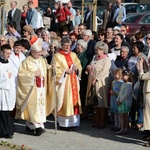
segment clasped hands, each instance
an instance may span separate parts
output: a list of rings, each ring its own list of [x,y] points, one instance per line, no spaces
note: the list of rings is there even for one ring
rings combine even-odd
[[[79,69],[76,67],[77,66],[73,64],[70,68],[65,70],[66,73],[68,74],[72,74]]]

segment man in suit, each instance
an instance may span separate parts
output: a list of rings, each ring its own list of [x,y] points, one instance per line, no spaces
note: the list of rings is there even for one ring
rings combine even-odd
[[[15,22],[16,26],[16,29],[18,33],[21,33],[20,20],[21,22],[21,10],[17,8],[16,9],[17,3],[16,1],[11,1],[10,5],[11,9],[8,13],[8,16],[7,21],[9,22],[13,22],[11,21]]]
[[[84,22],[84,23],[87,27],[87,29],[91,29],[92,31],[93,25],[93,6],[92,5],[88,5],[88,9],[85,15]]]

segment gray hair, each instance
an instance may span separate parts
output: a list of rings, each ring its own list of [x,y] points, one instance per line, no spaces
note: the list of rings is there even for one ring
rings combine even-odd
[[[129,52],[129,48],[126,46],[121,46],[121,49],[125,49],[128,54]]]
[[[86,43],[83,39],[79,39],[77,42],[77,44],[81,45],[84,50],[88,49],[87,48],[87,41]]]
[[[8,37],[4,35],[0,35],[0,39],[2,39],[2,38],[6,41],[7,41]]]
[[[18,41],[16,40],[18,39],[14,36],[7,36],[8,41],[11,40],[14,42]]]
[[[90,30],[86,30],[82,33],[85,35],[89,36],[91,39],[92,35],[92,31]]]
[[[66,43],[70,43],[71,45],[71,40],[67,37],[63,37],[61,41],[61,45],[64,45]]]
[[[45,29],[43,29],[42,32],[42,37],[44,32],[45,32],[50,40],[51,37],[49,31]]]
[[[104,50],[104,53],[107,54],[109,49],[108,45],[105,43],[101,41],[98,41],[95,46],[95,50],[96,49]]]
[[[50,46],[55,45],[57,51],[58,50],[61,48],[60,42],[59,44],[58,40],[52,40],[50,44]]]

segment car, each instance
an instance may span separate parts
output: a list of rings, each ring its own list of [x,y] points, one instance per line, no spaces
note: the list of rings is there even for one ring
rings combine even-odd
[[[126,9],[126,12],[127,14],[130,13],[145,12],[150,11],[150,4],[146,4],[132,3],[122,3],[122,7],[123,5]]]
[[[38,1],[38,5],[41,10],[43,10],[43,14],[44,13],[46,12],[48,7],[50,7],[53,11],[54,9],[54,3],[49,3],[45,1]]]
[[[142,27],[145,27],[147,30],[147,32],[150,32],[150,12],[148,13],[144,12],[146,13],[131,13],[127,14],[126,21],[125,19],[124,23],[127,27],[128,32],[128,36],[131,37],[135,35],[135,32],[136,34],[139,30],[140,31],[141,26]]]
[[[145,12],[150,11],[150,4],[140,4],[141,10],[141,12]]]

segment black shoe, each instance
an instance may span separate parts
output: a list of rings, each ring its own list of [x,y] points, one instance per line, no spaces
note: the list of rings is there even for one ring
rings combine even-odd
[[[35,134],[36,136],[40,136],[41,134],[45,132],[45,129],[44,129],[40,127],[35,129]]]
[[[59,125],[59,130],[68,131],[72,131],[72,128],[70,127],[60,127]]]
[[[6,134],[4,137],[4,138],[11,139],[13,138],[13,134]]]
[[[150,141],[150,136],[145,136],[141,139],[144,141]]]
[[[35,130],[34,129],[30,129],[27,125],[26,127],[26,131],[34,133]]]

